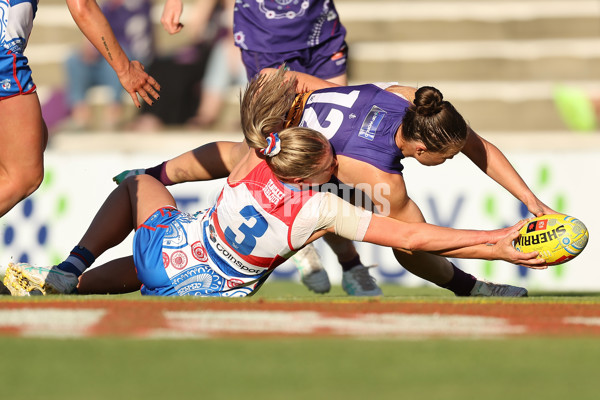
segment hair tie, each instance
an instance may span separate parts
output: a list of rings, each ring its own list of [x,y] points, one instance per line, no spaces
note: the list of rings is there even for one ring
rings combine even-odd
[[[281,141],[279,137],[277,132],[274,132],[269,134],[269,135],[266,139],[267,145],[264,149],[260,149],[260,153],[266,156],[271,157],[275,156],[280,152],[281,148]]]

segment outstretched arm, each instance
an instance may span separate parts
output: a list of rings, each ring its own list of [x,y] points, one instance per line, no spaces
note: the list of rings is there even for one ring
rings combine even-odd
[[[81,31],[103,56],[115,71],[123,87],[129,94],[137,108],[141,107],[137,95],[138,93],[150,106],[159,96],[160,85],[144,71],[144,66],[138,61],[130,61],[116,39],[113,31],[95,0],[65,0],[72,16]]]
[[[460,230],[423,223],[407,223],[380,216],[374,215],[365,236],[364,241],[396,248],[406,251],[425,251],[447,256],[459,258],[472,258],[494,260],[502,260],[536,269],[545,269],[544,260],[535,258],[539,252],[523,253],[516,250],[511,243],[519,237],[519,230],[527,220],[523,220],[512,227],[489,231],[467,230]]]
[[[340,86],[340,85],[321,79],[305,73],[291,71],[287,71],[285,75],[297,79],[298,85],[297,83],[296,93],[303,93],[315,90],[331,87],[336,87]],[[263,68],[260,73],[262,74],[271,75],[277,73],[277,69],[271,68]]]
[[[511,243],[519,237],[519,230],[528,220],[522,220],[511,227],[487,231],[483,230],[464,230],[438,226],[422,222],[406,222],[370,212],[355,206],[331,193],[326,193],[319,212],[323,217],[319,222],[321,228],[313,233],[307,242],[315,240],[327,233],[332,233],[351,240],[368,242],[387,247],[391,247],[408,253],[419,252],[427,252],[460,258],[473,258],[493,260],[502,260],[532,268],[545,268],[545,260],[536,258],[539,252],[523,253],[516,250]]]
[[[536,216],[556,213],[550,208],[537,198],[501,151],[494,145],[481,137],[470,128],[469,129],[467,141],[462,151],[466,156],[484,172],[508,191],[516,198],[525,204],[530,212]]]

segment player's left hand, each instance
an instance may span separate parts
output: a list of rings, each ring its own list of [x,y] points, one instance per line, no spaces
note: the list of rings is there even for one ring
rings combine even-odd
[[[138,61],[133,60],[129,64],[129,68],[118,76],[121,83],[124,88],[130,95],[136,107],[140,108],[141,106],[137,95],[138,93],[148,105],[153,105],[154,101],[159,99],[160,84],[151,76],[145,72],[142,64]]]
[[[534,199],[536,200],[530,204],[527,205],[530,213],[537,217],[539,216],[551,214],[557,214],[557,212],[550,208],[538,199]]]

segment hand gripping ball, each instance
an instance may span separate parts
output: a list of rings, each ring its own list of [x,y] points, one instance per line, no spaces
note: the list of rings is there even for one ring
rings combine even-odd
[[[538,258],[544,258],[548,265],[556,265],[564,263],[574,258],[581,253],[586,246],[588,241],[589,235],[587,228],[581,221],[573,217],[561,214],[551,214],[531,219],[527,224],[520,229],[520,236],[513,246],[518,250],[525,253],[535,251],[539,251]]]

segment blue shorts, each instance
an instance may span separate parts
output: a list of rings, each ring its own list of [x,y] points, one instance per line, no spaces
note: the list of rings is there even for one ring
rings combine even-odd
[[[32,73],[28,63],[27,57],[22,54],[13,52],[4,48],[0,48],[0,100],[18,95],[32,93],[37,89],[32,78]]]
[[[346,66],[348,48],[344,39],[344,35],[338,35],[314,47],[306,49],[281,53],[262,53],[241,49],[242,56],[242,60],[246,68],[247,76],[249,80],[264,68],[277,68],[285,62],[288,68],[292,71],[305,73],[326,80],[346,73],[347,65]]]
[[[163,207],[150,216],[143,224],[139,226],[134,236],[133,243],[133,256],[138,278],[143,285],[141,290],[142,294],[165,295],[172,295],[174,291],[170,279],[165,271],[166,266],[163,261],[163,240],[168,231],[171,224],[181,212],[175,208],[167,207]]]

